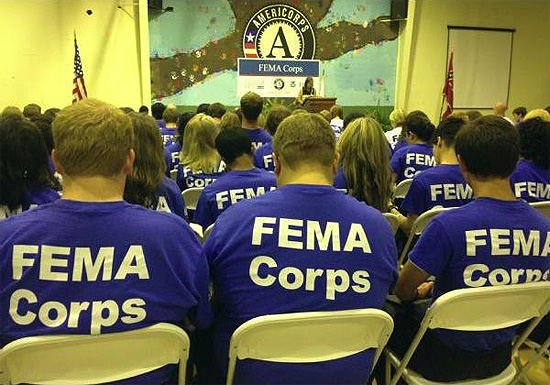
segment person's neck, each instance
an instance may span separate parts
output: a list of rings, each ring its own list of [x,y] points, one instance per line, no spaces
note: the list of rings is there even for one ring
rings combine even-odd
[[[277,183],[278,187],[282,187],[286,185],[295,184],[320,185],[325,185],[332,186],[334,182],[334,174],[330,168],[319,166],[321,165],[310,165],[301,167],[298,169],[294,170],[286,168],[286,170],[282,171],[277,177]]]
[[[459,165],[458,160],[455,152],[454,149],[441,149],[440,152],[440,164],[443,165]]]
[[[250,120],[246,119],[243,115],[242,120],[242,128],[247,129],[257,129],[258,127],[258,120]]]
[[[482,197],[505,201],[514,201],[517,199],[514,195],[510,186],[509,178],[493,178],[485,180],[474,179],[470,178],[468,182],[471,186],[474,192],[475,198],[482,198]]]
[[[254,169],[254,165],[251,157],[250,156],[245,154],[236,159],[231,163],[226,163],[226,169],[229,171],[248,171]]]
[[[106,202],[123,201],[123,196],[126,176],[123,174],[113,177],[94,176],[84,177],[71,177],[63,174],[63,199],[87,202]]]
[[[415,139],[407,139],[409,145],[418,144],[425,144],[428,142],[424,141],[423,141],[417,138],[413,138]]]
[[[175,123],[166,123],[165,126],[167,128],[177,128],[177,124]]]

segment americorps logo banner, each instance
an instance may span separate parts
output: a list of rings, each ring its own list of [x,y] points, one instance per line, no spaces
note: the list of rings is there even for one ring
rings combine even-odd
[[[257,93],[263,97],[296,97],[306,78],[312,76],[314,83],[314,88],[319,90],[320,60],[286,60],[254,59],[238,58],[238,93],[239,97],[250,90]]]

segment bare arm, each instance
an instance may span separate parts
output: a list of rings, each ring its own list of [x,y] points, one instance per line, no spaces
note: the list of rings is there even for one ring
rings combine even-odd
[[[417,299],[425,298],[430,295],[433,289],[433,282],[423,284],[430,275],[426,272],[408,260],[403,269],[401,270],[398,281],[395,288],[395,293],[402,301],[407,302]]]

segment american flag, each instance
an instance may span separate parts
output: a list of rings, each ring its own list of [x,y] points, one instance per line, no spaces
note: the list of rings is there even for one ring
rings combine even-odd
[[[250,30],[247,33],[244,37],[244,54],[246,58],[258,58],[258,56],[256,50],[256,41],[257,31]]]
[[[453,90],[454,86],[453,73],[453,53],[455,52],[451,51],[447,73],[445,85],[443,91],[444,103],[443,105],[445,110],[442,116],[442,120],[446,119],[453,111],[453,103],[454,95]]]
[[[87,97],[87,93],[85,84],[84,80],[84,76],[82,68],[82,64],[77,43],[76,35],[75,33],[74,40],[75,51],[74,60],[74,77],[73,81],[72,102],[74,103]]]

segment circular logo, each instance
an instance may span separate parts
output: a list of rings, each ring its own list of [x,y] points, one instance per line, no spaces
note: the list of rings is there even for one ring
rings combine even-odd
[[[274,80],[274,88],[278,90],[279,90],[283,89],[285,84],[283,80],[284,79],[278,78]]]
[[[274,4],[262,8],[254,14],[247,24],[243,37],[243,45],[244,57],[249,58],[282,59],[313,59],[315,54],[315,37],[313,29],[309,21],[301,11],[296,8],[286,4]]]

